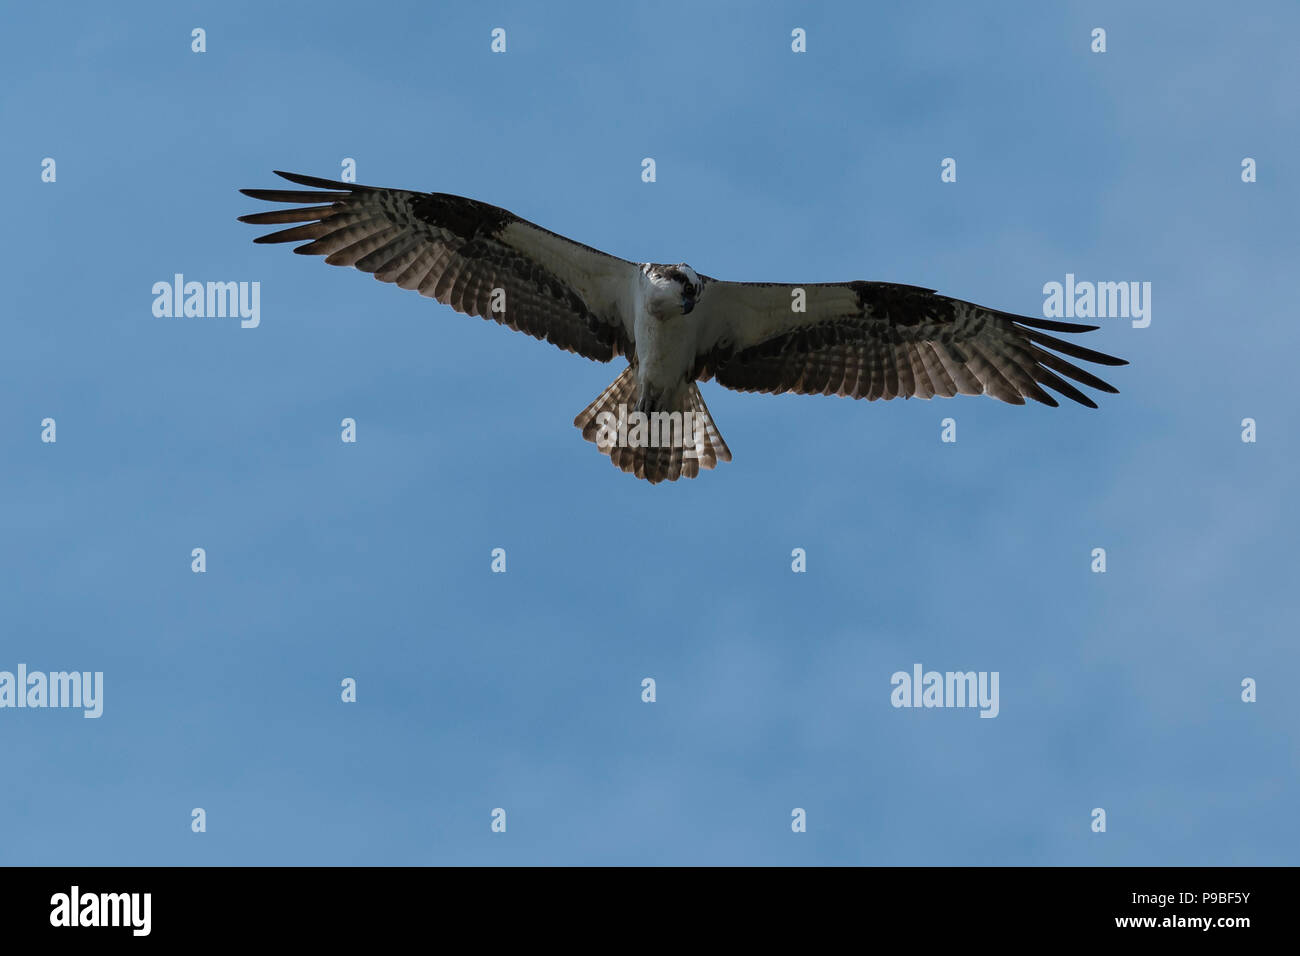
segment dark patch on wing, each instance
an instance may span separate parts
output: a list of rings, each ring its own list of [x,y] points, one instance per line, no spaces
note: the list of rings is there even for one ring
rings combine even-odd
[[[501,207],[449,194],[427,194],[413,203],[412,212],[416,217],[465,239],[472,239],[482,236],[497,237],[508,223],[518,218]]]
[[[848,284],[857,296],[859,311],[862,315],[880,318],[894,326],[914,326],[924,321],[949,322],[954,321],[954,301],[938,295],[932,290],[903,284],[856,281]]]

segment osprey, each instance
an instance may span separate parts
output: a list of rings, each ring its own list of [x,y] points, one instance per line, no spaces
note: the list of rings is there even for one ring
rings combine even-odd
[[[371,187],[276,171],[278,175],[309,190],[243,189],[252,198],[300,206],[243,216],[240,221],[257,225],[298,224],[254,239],[258,243],[306,242],[293,252],[324,255],[330,265],[351,266],[473,316],[490,319],[596,361],[625,356],[628,366],[573,422],[618,468],[654,483],[688,476],[732,458],[705,405],[696,382],[712,380],[735,390],[773,393],[834,394],[867,400],[983,394],[1017,405],[1029,398],[1053,407],[1059,404],[1043,386],[1092,409],[1094,401],[1065,379],[1112,394],[1118,389],[1057,355],[1113,367],[1126,361],[1054,337],[1047,332],[1080,333],[1099,327],[1012,315],[909,285],[870,281],[794,284],[719,281],[681,264],[633,263],[558,235],[493,205],[448,194]]]

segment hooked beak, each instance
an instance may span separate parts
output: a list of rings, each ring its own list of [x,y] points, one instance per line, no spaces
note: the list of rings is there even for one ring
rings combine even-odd
[[[683,315],[690,314],[696,303],[695,297],[688,294],[682,296],[681,302],[682,312]]]

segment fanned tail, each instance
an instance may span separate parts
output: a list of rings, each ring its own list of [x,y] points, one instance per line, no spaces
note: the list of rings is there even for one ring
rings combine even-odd
[[[654,407],[655,403],[643,401],[636,378],[636,365],[630,366],[573,420],[586,440],[593,442],[620,469],[652,483],[697,477],[701,466],[712,470],[719,461],[731,461],[731,453],[713,421],[696,383],[690,382],[670,408]],[[646,417],[642,426],[632,416],[637,411]]]

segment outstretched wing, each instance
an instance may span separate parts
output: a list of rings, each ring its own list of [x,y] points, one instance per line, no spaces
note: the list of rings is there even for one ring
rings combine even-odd
[[[1116,388],[1060,356],[1114,367],[1128,362],[1054,337],[1047,332],[1079,333],[1099,327],[1025,317],[989,309],[914,286],[865,281],[803,285],[723,282],[707,279],[696,312],[702,312],[702,333],[696,369],[699,378],[715,377],[720,384],[741,391],[835,394],[870,400],[986,393],[1007,403],[1024,404],[1026,397],[1054,407],[1059,403],[1044,387],[1086,406],[1096,408],[1095,402],[1066,379],[1112,394]]]
[[[256,238],[258,243],[305,242],[293,252],[325,255],[327,264],[356,267],[405,289],[414,289],[462,313],[490,319],[589,358],[604,361],[632,352],[632,317],[623,315],[619,305],[621,291],[636,279],[636,265],[553,233],[495,206],[452,195],[370,187],[277,171],[277,175],[313,190],[241,189],[254,199],[301,204],[297,207],[243,216],[240,221],[257,225],[301,224]]]

